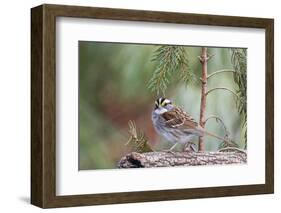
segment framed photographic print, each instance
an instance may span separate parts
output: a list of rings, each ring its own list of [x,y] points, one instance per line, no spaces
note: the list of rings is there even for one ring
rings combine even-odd
[[[274,23],[272,19],[178,13],[57,5],[42,5],[31,9],[31,88],[32,135],[31,146],[31,203],[42,208],[154,201],[273,193],[274,187]]]

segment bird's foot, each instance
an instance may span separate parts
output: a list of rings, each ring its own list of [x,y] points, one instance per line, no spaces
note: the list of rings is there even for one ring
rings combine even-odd
[[[189,141],[191,142],[188,142],[184,145],[183,150],[183,152],[197,152],[196,146],[193,142]]]

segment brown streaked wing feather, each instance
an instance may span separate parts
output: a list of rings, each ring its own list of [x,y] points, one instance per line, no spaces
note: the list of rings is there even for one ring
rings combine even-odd
[[[166,123],[167,127],[174,128],[176,128],[193,129],[198,127],[198,123],[189,115],[181,109],[177,107],[176,106],[173,110],[163,113],[162,116],[166,121]]]
[[[176,110],[177,110],[181,113],[184,118],[184,124],[180,127],[184,129],[189,129],[189,128],[193,129],[197,129],[199,125],[198,124],[191,115],[188,114],[181,109],[180,108],[176,108]]]
[[[176,111],[172,111],[174,110],[170,111],[169,111],[162,114],[162,117],[165,119],[166,123],[165,121],[166,126],[170,128],[174,128],[175,127],[183,124],[184,123],[184,119],[181,117],[177,115]]]

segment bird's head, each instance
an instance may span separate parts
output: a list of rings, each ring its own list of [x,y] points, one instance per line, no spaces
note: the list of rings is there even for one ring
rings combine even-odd
[[[159,98],[155,101],[155,106],[154,111],[158,114],[162,114],[166,112],[171,110],[174,106],[173,107],[172,101],[166,98],[161,97]]]

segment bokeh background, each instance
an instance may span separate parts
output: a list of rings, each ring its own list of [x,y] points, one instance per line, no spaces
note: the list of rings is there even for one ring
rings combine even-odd
[[[116,168],[118,162],[122,156],[131,151],[131,147],[125,145],[129,138],[128,129],[128,120],[134,120],[138,128],[145,133],[151,146],[156,150],[168,149],[172,146],[163,138],[158,136],[152,125],[151,118],[151,113],[154,107],[154,100],[160,96],[148,89],[148,83],[151,78],[156,67],[156,62],[152,60],[155,50],[160,46],[156,45],[110,43],[79,41],[79,169],[109,169]],[[198,59],[202,47],[192,47],[186,46],[186,50],[188,54],[189,65],[197,80],[192,84],[186,85],[181,82],[173,81],[169,84],[165,96],[183,108],[198,121],[200,109],[200,85],[201,65]],[[215,115],[221,117],[230,132],[230,136],[240,147],[244,147],[241,133],[242,119],[237,110],[235,98],[230,92],[218,90],[207,96],[207,106],[206,115]],[[208,63],[208,73],[223,69],[234,69],[231,60],[231,53],[229,48],[214,48],[208,47],[208,53],[215,56]],[[238,89],[231,73],[223,73],[211,78],[208,82],[208,88],[223,86],[234,90]],[[212,118],[206,125],[206,130],[222,136],[224,135],[224,128]],[[206,150],[217,150],[221,142],[211,137],[205,137]],[[194,138],[195,143],[199,140]]]

